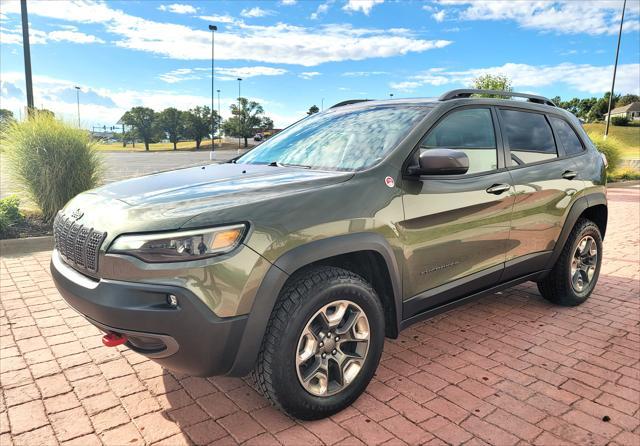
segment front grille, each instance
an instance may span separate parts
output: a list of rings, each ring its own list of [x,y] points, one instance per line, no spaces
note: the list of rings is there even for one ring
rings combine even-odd
[[[55,247],[66,262],[80,269],[84,269],[93,272],[97,272],[98,266],[98,255],[100,247],[106,236],[106,233],[94,230],[77,223],[61,214],[57,215],[53,227]]]

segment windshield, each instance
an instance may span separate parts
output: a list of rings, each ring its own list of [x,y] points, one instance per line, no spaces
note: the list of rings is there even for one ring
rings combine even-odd
[[[292,165],[324,170],[344,170],[351,171],[364,169],[374,165],[389,153],[431,109],[423,106],[399,106],[395,105],[363,109],[335,109],[324,113],[311,115],[286,129],[236,160],[237,163],[258,164]]]

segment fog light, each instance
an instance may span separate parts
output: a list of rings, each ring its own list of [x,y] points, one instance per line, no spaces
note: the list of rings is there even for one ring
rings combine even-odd
[[[177,307],[178,305],[178,300],[176,296],[172,294],[169,294],[167,297],[167,303],[172,307]]]

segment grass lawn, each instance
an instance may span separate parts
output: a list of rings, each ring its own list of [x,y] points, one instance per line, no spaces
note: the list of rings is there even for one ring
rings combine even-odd
[[[96,145],[97,150],[102,151],[145,151],[144,143],[137,142],[134,149],[129,142],[126,147],[122,147],[122,143],[118,142],[119,143],[108,144],[100,143]],[[169,151],[173,150],[173,143],[154,143],[149,145],[149,151]],[[177,144],[177,150],[195,150],[196,146],[195,141],[182,141]],[[200,150],[210,150],[211,143],[210,140],[203,140],[200,147]],[[223,149],[228,149],[237,148],[237,145],[223,144]],[[216,149],[220,147],[220,139],[216,139]]]
[[[640,159],[640,125],[626,126],[616,126],[610,125],[609,130],[609,135],[617,138],[625,146],[622,155],[623,159]],[[587,123],[582,125],[586,131],[590,133],[604,134],[605,124],[603,123]]]

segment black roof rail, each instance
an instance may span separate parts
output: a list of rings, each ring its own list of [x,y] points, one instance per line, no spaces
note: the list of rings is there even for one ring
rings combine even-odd
[[[470,89],[454,89],[443,94],[439,97],[439,101],[443,101],[460,98],[468,98],[474,94],[485,94],[509,97],[520,97],[528,99],[529,102],[553,106],[555,107],[555,104],[549,99],[542,96],[515,92],[494,90]]]
[[[338,103],[330,107],[331,109],[340,107],[353,104],[367,101],[371,101],[371,99],[353,99],[349,100],[346,100]]]

